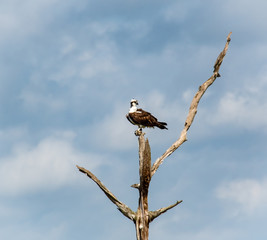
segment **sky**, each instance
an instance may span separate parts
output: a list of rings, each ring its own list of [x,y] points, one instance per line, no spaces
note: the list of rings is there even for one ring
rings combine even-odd
[[[198,112],[188,134],[188,140],[162,164],[152,179],[149,194],[149,210],[155,210],[172,204],[179,200],[184,200],[181,204],[154,220],[150,225],[150,239],[187,240],[235,240],[266,239],[267,201],[267,61],[266,0],[213,1],[209,0],[154,1],[124,0],[97,1],[91,0],[1,0],[0,5],[0,203],[0,239],[17,240],[68,240],[82,238],[98,240],[111,239],[132,240],[136,239],[134,224],[122,215],[97,186],[94,182],[78,171],[76,165],[82,166],[94,173],[117,198],[136,212],[138,201],[138,192],[129,186],[138,182],[138,141],[134,133],[136,126],[131,125],[125,117],[132,97],[138,99],[141,108],[151,112],[160,120],[168,123],[168,130],[146,129],[146,136],[150,143],[153,163],[179,137],[193,97],[199,86],[211,76],[216,58],[224,47],[227,35],[232,31],[232,40],[220,70],[221,75],[207,91],[199,103]]]

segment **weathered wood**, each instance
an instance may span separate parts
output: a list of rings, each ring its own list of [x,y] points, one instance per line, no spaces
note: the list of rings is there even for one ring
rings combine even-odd
[[[149,222],[151,222],[157,217],[169,210],[176,206],[182,202],[184,201],[181,200],[179,201],[176,202],[176,203],[164,208],[160,208],[159,210],[154,211],[150,211],[149,214]]]
[[[84,168],[77,165],[76,166],[79,170],[81,172],[85,174],[95,182],[105,194],[117,207],[120,212],[125,216],[131,220],[135,221],[136,213],[133,211],[126,205],[120,201],[111,193],[109,189],[107,189],[103,183],[92,173],[88,170]]]
[[[135,221],[136,228],[136,232],[137,240],[148,240],[149,230],[149,222],[148,199],[148,191],[151,178],[151,153],[149,144],[148,139],[144,140],[144,133],[142,133],[139,137],[139,166],[140,184],[138,190],[139,188],[139,203],[136,215],[136,223]]]
[[[220,77],[219,71],[220,67],[228,49],[229,44],[231,40],[230,36],[231,36],[232,32],[230,32],[227,37],[227,41],[223,50],[219,55],[215,61],[213,75],[206,81],[200,86],[191,103],[189,110],[189,112],[184,125],[184,129],[182,131],[178,140],[173,143],[165,152],[162,156],[157,159],[153,165],[152,168],[151,176],[153,176],[159,167],[168,156],[169,156],[176,150],[186,141],[187,141],[187,133],[192,123],[197,112],[197,108],[200,100],[210,85],[212,85],[214,81],[215,81],[217,77]]]
[[[121,213],[135,223],[137,240],[148,240],[149,232],[149,223],[162,214],[181,203],[183,201],[178,201],[170,206],[153,211],[148,211],[148,197],[149,185],[152,177],[164,160],[182,145],[187,139],[187,132],[194,120],[199,102],[201,98],[208,88],[220,75],[219,73],[220,67],[228,49],[230,41],[231,31],[227,37],[227,41],[223,50],[219,55],[214,65],[213,75],[205,82],[200,86],[190,105],[189,112],[185,122],[184,127],[177,141],[174,142],[166,151],[163,155],[156,160],[151,168],[151,153],[149,143],[147,139],[145,141],[143,131],[136,131],[135,133],[139,141],[139,167],[140,183],[131,186],[139,190],[139,202],[137,212],[132,211],[129,207],[117,199],[104,185],[95,175],[86,169],[78,166],[77,167],[81,172],[85,174],[95,182],[106,195],[117,207]]]

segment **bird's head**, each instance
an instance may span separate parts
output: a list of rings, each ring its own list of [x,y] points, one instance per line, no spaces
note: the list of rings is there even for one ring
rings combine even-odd
[[[131,99],[130,105],[131,107],[134,106],[138,105],[138,101],[135,99]]]

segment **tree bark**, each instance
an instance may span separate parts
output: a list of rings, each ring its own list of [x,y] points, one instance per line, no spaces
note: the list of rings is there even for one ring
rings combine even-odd
[[[139,203],[136,215],[136,223],[135,221],[136,228],[136,232],[137,240],[148,240],[149,232],[149,222],[148,199],[148,191],[151,178],[151,153],[149,144],[148,139],[144,140],[144,133],[143,133],[138,137],[139,143],[139,173],[140,177],[139,194]]]
[[[152,176],[153,176],[159,167],[168,156],[169,156],[176,150],[186,141],[187,141],[187,133],[189,129],[192,124],[197,113],[197,110],[199,102],[202,97],[208,88],[208,87],[212,85],[216,79],[216,78],[221,76],[219,73],[220,67],[226,54],[231,40],[230,36],[231,36],[232,32],[230,32],[227,37],[227,40],[224,48],[217,58],[214,65],[214,68],[212,76],[202,84],[199,88],[192,101],[190,106],[188,115],[185,122],[184,127],[177,141],[176,141],[167,149],[163,155],[156,160],[152,167],[151,177]]]

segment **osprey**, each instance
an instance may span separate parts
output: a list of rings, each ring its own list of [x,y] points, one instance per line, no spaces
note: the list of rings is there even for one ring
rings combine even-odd
[[[152,114],[143,110],[139,108],[137,108],[138,102],[136,99],[132,99],[130,103],[130,108],[129,112],[126,116],[127,119],[133,124],[138,126],[140,128],[137,130],[142,131],[142,128],[149,127],[153,127],[151,128],[157,127],[161,129],[169,129],[165,126],[167,126],[167,123],[163,122],[159,122]]]

